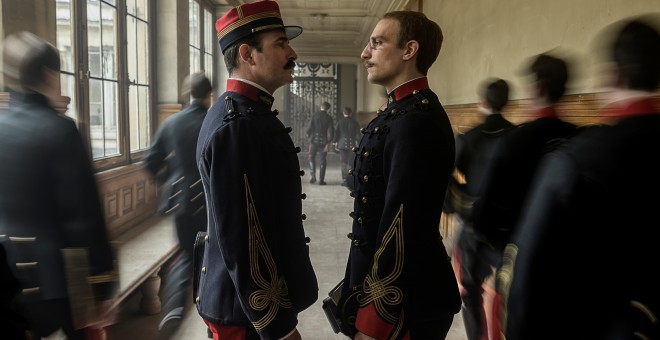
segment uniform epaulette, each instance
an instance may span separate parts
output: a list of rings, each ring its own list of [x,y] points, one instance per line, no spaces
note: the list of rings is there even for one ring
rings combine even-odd
[[[234,105],[233,100],[231,96],[227,96],[223,99],[225,99],[225,108],[227,113],[226,114],[223,118],[224,123],[225,122],[227,121],[236,119],[240,114],[240,112],[238,112],[234,109]]]

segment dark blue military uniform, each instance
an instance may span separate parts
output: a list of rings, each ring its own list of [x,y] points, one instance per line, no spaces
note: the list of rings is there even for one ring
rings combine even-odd
[[[352,240],[344,284],[343,298],[353,289],[359,290],[356,327],[365,333],[383,338],[399,339],[406,335],[421,339],[434,339],[433,327],[449,326],[461,303],[456,280],[439,231],[442,204],[449,177],[453,169],[455,149],[453,135],[448,118],[436,95],[428,87],[427,77],[422,77],[400,86],[388,95],[388,106],[362,130],[364,134],[359,145],[352,174],[355,190],[350,194],[355,196],[352,231],[348,236]]]
[[[303,225],[301,175],[297,154],[301,149],[295,147],[289,135],[291,129],[285,127],[271,108],[274,97],[248,83],[230,78],[227,82],[227,90],[210,109],[201,129],[197,149],[197,158],[206,194],[209,225],[197,295],[197,310],[206,321],[216,324],[240,326],[255,329],[262,339],[277,339],[286,335],[296,327],[298,314],[314,303],[318,297],[318,285],[309,257]]]
[[[345,116],[338,120],[334,129],[334,140],[337,144],[337,149],[339,150],[341,167],[342,185],[348,185],[347,180],[348,172],[351,168],[353,162],[352,149],[357,146],[361,136],[360,133],[360,128],[357,121],[351,116]]]
[[[195,99],[190,105],[166,119],[154,137],[154,141],[144,157],[145,167],[163,183],[159,212],[174,216],[176,231],[181,254],[175,257],[174,263],[166,274],[163,295],[164,304],[160,329],[168,321],[174,318],[182,318],[187,295],[186,294],[191,277],[194,240],[198,232],[206,230],[207,220],[203,187],[195,158],[198,135],[207,110],[200,99]]]
[[[505,308],[501,319],[507,339],[659,339],[660,333],[657,317],[660,313],[660,298],[657,281],[660,248],[657,244],[658,208],[660,204],[660,164],[657,159],[660,146],[660,102],[648,97],[629,101],[612,112],[620,119],[615,125],[589,128],[572,139],[562,148],[546,156],[528,197],[527,204],[510,245],[505,249],[504,264],[498,275]]]
[[[49,106],[47,98],[39,94],[31,93],[25,95],[22,102],[0,114],[0,202],[0,240],[7,253],[7,261],[15,277],[19,280],[22,295],[21,300],[32,328],[38,336],[46,336],[62,327],[70,338],[74,338],[72,314],[69,304],[65,265],[62,248],[83,248],[87,249],[90,274],[94,275],[95,289],[99,299],[110,299],[117,286],[117,278],[114,265],[114,257],[109,241],[91,162],[80,134],[73,120],[59,114]]]

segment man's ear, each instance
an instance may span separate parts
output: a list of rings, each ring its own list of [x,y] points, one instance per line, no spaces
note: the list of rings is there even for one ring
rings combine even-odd
[[[405,44],[404,48],[404,52],[403,59],[405,60],[409,60],[416,56],[417,51],[418,53],[419,47],[419,43],[415,40],[410,40]]]
[[[253,50],[250,46],[246,44],[242,44],[239,48],[239,54],[242,61],[250,65],[254,65],[254,60],[252,56],[252,50]]]

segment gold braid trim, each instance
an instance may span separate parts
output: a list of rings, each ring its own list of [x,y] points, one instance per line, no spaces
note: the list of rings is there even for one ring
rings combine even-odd
[[[249,263],[251,276],[254,282],[260,289],[251,293],[249,297],[249,306],[253,309],[259,311],[267,310],[266,314],[258,321],[252,323],[257,330],[263,329],[271,323],[277,315],[279,308],[291,308],[292,304],[288,298],[288,288],[283,277],[279,276],[277,272],[277,267],[266,242],[258,217],[254,203],[248,179],[246,174],[244,174],[244,179],[246,194],[246,203],[248,216]],[[261,263],[265,264],[268,273],[262,273],[260,265]]]
[[[508,312],[508,307],[507,309],[509,295],[513,277],[513,273],[518,251],[517,245],[510,243],[506,245],[503,254],[503,259],[501,268],[497,273],[497,280],[501,282],[499,290],[501,298],[501,306],[495,306],[495,308],[500,308],[500,329],[505,335],[507,326]]]
[[[364,287],[364,294],[362,299],[358,299],[361,307],[373,302],[376,310],[380,317],[388,322],[393,324],[397,323],[398,318],[390,314],[385,307],[399,305],[403,299],[403,293],[399,287],[392,285],[400,276],[402,272],[404,260],[403,210],[403,205],[401,205],[399,210],[383,237],[381,244],[374,256],[374,264],[370,274],[365,278]],[[385,277],[381,279],[378,274],[378,267],[380,258],[388,246],[392,241],[394,244],[394,254],[395,258],[393,271]]]

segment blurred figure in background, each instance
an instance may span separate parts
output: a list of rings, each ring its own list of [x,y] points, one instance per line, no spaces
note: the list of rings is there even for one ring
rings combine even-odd
[[[642,18],[629,19],[609,27],[604,34],[608,35],[607,56],[611,69],[612,90],[608,95],[610,103],[603,112],[615,118],[614,125],[590,128],[568,141],[567,145],[545,157],[530,194],[527,205],[511,243],[506,247],[503,265],[498,274],[504,308],[500,319],[506,339],[659,339],[660,296],[657,282],[660,254],[656,234],[660,219],[657,212],[660,202],[660,162],[656,159],[660,152],[660,103],[657,96],[657,89],[660,82],[660,38],[657,15],[652,22]]]
[[[478,190],[484,177],[487,163],[498,140],[515,126],[504,118],[501,113],[509,99],[509,87],[506,81],[499,79],[489,79],[480,86],[479,94],[480,98],[479,111],[485,115],[485,121],[456,138],[456,165],[457,177],[464,178],[464,184],[452,176],[448,199],[453,203],[452,210],[459,215],[462,225],[454,253],[455,265],[461,267],[456,272],[460,283],[463,303],[462,313],[468,339],[475,340],[487,338],[487,327],[482,285],[487,277],[493,273],[493,267],[498,267],[501,260],[501,253],[479,232],[472,227],[472,204],[479,194]]]
[[[569,77],[568,63],[563,59],[545,53],[533,57],[524,71],[533,77],[531,83],[533,120],[517,126],[500,138],[485,167],[482,181],[477,189],[477,198],[473,205],[472,224],[474,230],[480,234],[495,253],[501,253],[514,229],[524,203],[532,179],[542,156],[576,133],[576,126],[560,119],[555,105],[564,95]],[[497,323],[491,324],[497,329]],[[489,333],[500,333],[496,330]],[[497,313],[495,308],[491,313]],[[498,319],[495,314],[492,319]],[[499,285],[496,279],[495,286]]]
[[[144,160],[146,169],[163,185],[159,212],[173,216],[179,244],[179,252],[166,270],[163,292],[163,313],[159,327],[161,338],[167,338],[180,326],[187,298],[187,293],[192,277],[192,262],[195,237],[199,231],[206,231],[207,223],[203,186],[195,158],[195,153],[200,129],[207,112],[212,103],[212,84],[202,72],[189,75],[184,82],[184,90],[192,99],[191,103],[181,111],[166,119],[155,135],[152,145],[146,153]]]
[[[20,284],[19,306],[29,323],[32,336],[38,338],[59,334],[70,339],[84,339],[85,327],[90,326],[93,320],[83,320],[89,315],[72,314],[78,296],[68,290],[67,269],[88,270],[92,277],[83,277],[84,282],[95,282],[91,288],[103,315],[109,305],[117,286],[113,252],[109,241],[89,154],[74,121],[57,113],[52,104],[60,99],[60,63],[59,52],[54,46],[31,33],[22,32],[9,36],[4,43],[4,48],[11,50],[14,57],[5,60],[6,68],[12,71],[23,94],[21,100],[0,116],[0,173],[0,240],[7,253],[7,262]],[[82,258],[89,263],[89,268],[68,268],[63,254],[72,248],[84,249],[88,255]]]
[[[361,136],[359,126],[356,120],[352,116],[352,109],[348,107],[345,107],[342,113],[343,117],[337,121],[334,131],[334,141],[339,151],[341,171],[342,186],[348,186],[347,178],[349,170],[351,170],[354,157],[352,149],[357,146]]]
[[[327,163],[327,155],[330,144],[334,136],[334,129],[333,118],[328,112],[330,105],[328,102],[323,102],[320,107],[319,111],[314,112],[311,117],[306,131],[309,142],[309,147],[308,156],[310,171],[310,183],[316,183],[316,156],[319,152],[319,185],[326,185],[325,178]]]

